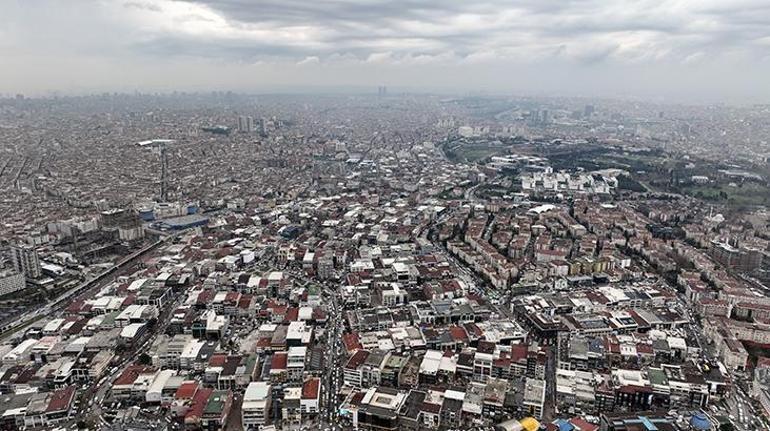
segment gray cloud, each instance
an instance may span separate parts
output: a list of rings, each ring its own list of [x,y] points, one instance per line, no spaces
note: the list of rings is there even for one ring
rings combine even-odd
[[[163,10],[157,5],[152,3],[146,2],[134,1],[130,1],[123,4],[127,8],[131,8],[140,9],[157,12],[161,12]]]
[[[0,67],[0,91],[43,91],[52,87],[89,88],[89,84],[167,88],[175,86],[254,88],[251,76],[259,75],[261,85],[375,85],[383,81],[393,85],[441,85],[462,90],[486,87],[503,91],[587,92],[600,94],[711,95],[715,98],[770,97],[764,75],[770,73],[770,5],[764,0],[682,2],[678,0],[316,0],[103,0],[37,1],[0,0]],[[77,64],[90,64],[93,70],[119,72],[124,81],[111,83],[109,76],[95,76]],[[742,83],[724,84],[726,72]],[[432,75],[434,69],[442,71],[442,80]],[[509,79],[512,69],[520,79]]]

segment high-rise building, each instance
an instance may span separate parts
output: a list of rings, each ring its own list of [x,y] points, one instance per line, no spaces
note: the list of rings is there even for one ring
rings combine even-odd
[[[387,96],[387,86],[381,85],[383,86],[378,86],[378,97],[383,97]]]
[[[723,265],[732,269],[743,271],[753,271],[761,266],[763,258],[762,252],[760,250],[753,248],[738,247],[736,242],[731,243],[714,240],[711,244],[710,253],[712,257]]]
[[[29,278],[37,278],[41,276],[42,272],[40,261],[37,253],[32,247],[21,245],[20,246],[11,246],[11,258],[15,270]]]
[[[548,110],[547,109],[543,109],[541,112],[541,122],[544,123],[549,123],[550,121],[550,114]]]
[[[594,105],[593,105],[587,104],[589,105],[585,105],[584,110],[584,117],[589,118],[594,114],[595,110],[595,109]]]
[[[238,116],[238,131],[242,133],[250,133],[254,131],[254,121],[253,117],[249,116]]]
[[[15,292],[21,290],[25,288],[25,279],[23,274],[5,270],[0,270],[0,296]]]
[[[136,216],[131,211],[127,211],[123,209],[108,209],[100,213],[102,228],[111,228],[124,227],[130,225],[136,225],[138,221]]]

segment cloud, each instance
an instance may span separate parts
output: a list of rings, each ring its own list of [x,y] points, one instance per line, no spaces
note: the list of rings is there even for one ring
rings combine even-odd
[[[326,79],[332,84],[363,80],[377,67],[388,67],[404,83],[435,82],[425,70],[435,66],[444,67],[444,75],[458,84],[473,85],[475,76],[485,76],[485,83],[507,89],[506,69],[543,77],[543,71],[555,68],[597,81],[596,89],[620,72],[624,81],[649,68],[666,72],[670,82],[659,82],[661,88],[692,84],[683,68],[696,61],[703,72],[719,76],[739,59],[746,66],[743,79],[753,79],[768,71],[765,59],[770,53],[770,7],[766,0],[737,0],[727,5],[723,1],[645,0],[349,0],[320,1],[290,0],[137,0],[41,0],[4,4],[0,22],[0,62],[14,70],[14,80],[2,80],[0,89],[33,88],[79,79],[73,71],[69,77],[55,75],[54,70],[64,73],[68,63],[74,71],[78,62],[100,64],[100,68],[174,68],[182,65],[219,64],[222,69],[272,64],[301,69],[313,63],[335,68],[336,73],[325,78],[308,72],[287,75],[298,81]],[[217,77],[192,76],[198,85],[216,85]],[[23,72],[31,64],[49,64],[50,71]],[[176,77],[168,79],[168,86],[180,83]],[[88,71],[81,71],[83,82],[88,83]],[[49,76],[35,83],[31,76]],[[591,74],[579,73],[587,67]]]
[[[306,57],[302,60],[296,63],[300,66],[305,65],[319,64],[321,62],[320,61],[319,57],[315,56],[310,56]]]
[[[385,63],[393,61],[393,53],[389,51],[385,52],[380,52],[372,53],[367,57],[366,62],[369,63]]]
[[[116,39],[124,40],[141,55],[150,43],[158,46],[148,52],[164,56],[209,55],[206,46],[221,46],[221,57],[242,56],[247,59],[263,55],[283,56],[296,63],[309,56],[327,57],[342,53],[352,53],[364,59],[375,53],[392,52],[396,58],[405,55],[431,55],[451,51],[464,58],[482,52],[504,52],[519,51],[540,55],[564,46],[577,53],[574,57],[578,62],[603,60],[612,57],[607,39],[645,38],[645,50],[665,50],[679,53],[681,58],[696,52],[705,45],[743,46],[745,41],[767,37],[770,14],[758,14],[766,9],[762,1],[744,2],[741,9],[752,13],[723,8],[719,3],[710,1],[684,6],[681,1],[617,0],[524,0],[514,1],[492,0],[444,0],[431,3],[415,0],[339,0],[332,2],[310,2],[303,0],[264,0],[257,3],[246,0],[149,0],[103,1],[90,8],[88,2],[74,0],[66,6],[72,14],[82,14],[82,21],[110,24]],[[47,7],[32,6],[20,1],[16,13],[12,10],[7,20],[28,23],[42,19],[51,22],[61,4],[48,0]],[[80,39],[77,32],[71,46],[88,45],[101,38]],[[68,28],[65,22],[54,25],[50,38],[58,37],[55,30]],[[646,58],[654,61],[658,56],[649,53]]]
[[[124,7],[131,9],[131,8],[156,12],[162,12],[162,8],[155,4],[147,2],[133,1],[128,2],[124,3]]]
[[[686,57],[682,60],[682,63],[687,65],[692,64],[698,63],[700,61],[705,57],[705,53],[703,52],[698,52],[691,54]]]

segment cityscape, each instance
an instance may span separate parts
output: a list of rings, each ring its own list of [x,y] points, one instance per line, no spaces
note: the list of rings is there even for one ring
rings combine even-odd
[[[0,430],[222,430],[411,431],[434,430],[545,431],[749,431],[770,429],[770,102],[700,103],[621,94],[491,90],[468,87],[447,91],[377,76],[341,89],[335,83],[306,81],[323,88],[259,91],[244,87],[193,88],[170,77],[166,90],[89,88],[86,65],[80,91],[28,91],[32,81],[6,81],[20,88],[0,91]],[[379,2],[329,2],[317,10],[340,14],[339,28],[390,12]],[[265,23],[303,16],[313,7],[289,1],[276,19],[272,2],[264,3]],[[176,2],[129,2],[131,13],[158,13]],[[191,11],[229,18],[238,1],[222,6],[189,6]],[[326,50],[315,48],[320,56],[297,67],[324,66]],[[13,18],[29,5],[10,2],[5,8]],[[422,68],[413,58],[388,67]],[[423,8],[408,4],[405,17]],[[284,29],[316,34],[296,25]]]

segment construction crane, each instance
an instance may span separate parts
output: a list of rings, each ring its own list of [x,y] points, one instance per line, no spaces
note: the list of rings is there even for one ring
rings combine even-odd
[[[167,146],[175,142],[175,140],[167,139],[154,139],[150,140],[142,141],[136,145],[146,148],[148,147],[159,154],[161,171],[160,174],[160,198],[161,202],[168,202],[168,167]]]

